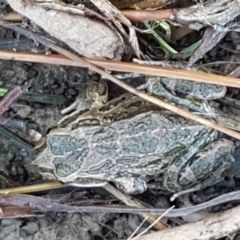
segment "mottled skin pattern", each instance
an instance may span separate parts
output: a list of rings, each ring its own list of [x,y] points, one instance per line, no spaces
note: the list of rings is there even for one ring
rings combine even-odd
[[[196,82],[184,80],[176,79],[172,79],[170,80],[167,78],[162,77],[161,80],[162,84],[170,91],[177,93],[175,94],[179,94],[183,97],[191,99],[191,98],[196,99],[208,100],[212,100],[221,98],[225,96],[227,90],[226,87],[219,85],[209,84],[202,82]],[[159,78],[157,79],[153,77],[148,79],[149,83],[155,84],[159,84]],[[154,83],[153,82],[154,79]]]
[[[163,187],[173,193],[191,188],[199,189],[204,188],[221,180],[223,172],[230,167],[234,145],[231,141],[224,139],[217,140],[217,132],[197,123],[165,111],[157,110],[151,111],[147,108],[147,104],[138,104],[142,101],[136,97],[132,97],[135,101],[131,101],[126,96],[124,101],[113,100],[100,110],[87,113],[76,120],[74,125],[70,124],[67,129],[59,128],[52,131],[47,138],[47,147],[36,159],[33,163],[46,169],[52,170],[56,178],[64,182],[76,182],[80,185],[89,185],[94,186],[101,182],[111,181],[124,191],[131,194],[144,192],[147,188],[146,181],[151,177],[161,175],[163,179]],[[127,109],[126,114],[121,116],[123,109]],[[82,124],[76,126],[77,121]]]
[[[219,99],[225,96],[227,89],[225,86],[220,86],[212,84],[208,84],[199,82],[194,82],[185,80],[177,79],[169,79],[162,77],[148,77],[147,82],[144,86],[148,92],[154,95],[168,100],[168,101],[176,103],[178,105],[185,107],[190,110],[201,113],[209,112],[213,111],[207,100],[212,100]]]

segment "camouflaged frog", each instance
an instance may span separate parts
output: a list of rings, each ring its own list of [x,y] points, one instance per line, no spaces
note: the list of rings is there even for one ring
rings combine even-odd
[[[104,104],[99,104],[87,111],[76,112],[60,121],[57,128],[51,131],[46,138],[46,145],[32,163],[41,168],[47,178],[55,179],[80,186],[100,186],[112,181],[118,188],[127,193],[132,194],[143,193],[147,188],[147,182],[155,177],[162,176],[162,187],[172,192],[189,192],[204,188],[222,180],[226,171],[230,168],[233,158],[234,145],[232,141],[218,138],[218,132],[203,125],[189,120],[162,109],[131,94],[127,93]],[[215,92],[219,92],[219,88],[214,86]],[[222,92],[226,92],[225,88],[220,86]]]

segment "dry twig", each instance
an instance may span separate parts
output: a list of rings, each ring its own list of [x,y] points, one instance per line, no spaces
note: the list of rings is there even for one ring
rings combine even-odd
[[[239,9],[240,9],[239,0],[220,0],[218,1],[209,1],[205,4],[200,3],[187,8],[177,9],[171,8],[173,9],[151,10],[144,10],[140,11],[132,10],[126,10],[122,11],[122,14],[132,21],[141,21],[150,20],[155,21],[164,20],[172,20],[183,25],[189,26],[194,29],[198,30],[205,26],[212,26],[216,24],[222,26],[224,26],[231,21],[240,14]],[[201,23],[196,25],[193,23]]]
[[[112,186],[113,185],[108,184],[104,186],[103,187],[103,188],[127,205],[130,206],[143,208],[142,204],[135,199],[133,200],[128,196],[124,194],[117,189]],[[143,218],[147,219],[147,221],[151,223],[155,223],[155,228],[159,230],[162,230],[167,228],[164,223],[157,221],[157,222],[155,221],[159,218],[157,216],[151,215],[142,213],[144,214],[141,214]]]
[[[193,213],[224,203],[240,199],[240,191],[230,192],[231,193],[224,194],[209,201],[198,205],[187,207],[180,208],[176,209],[173,209],[169,212],[165,212],[169,209],[144,208],[139,208],[128,206],[121,205],[117,204],[105,205],[95,205],[73,206],[63,204],[49,198],[37,197],[37,196],[21,194],[0,196],[0,206],[4,205],[27,206],[38,209],[40,211],[70,212],[83,212],[94,213],[98,212],[107,213],[123,213],[142,214],[140,213],[161,215],[165,213],[167,217],[179,217],[186,216]],[[68,184],[69,186],[72,184]]]
[[[12,218],[27,217],[31,217],[35,215],[31,213],[33,213],[35,209],[27,206],[23,207],[19,207],[8,205],[4,206],[1,206],[0,209],[1,209],[0,214],[0,218]]]
[[[32,193],[44,191],[56,189],[60,188],[65,187],[65,185],[60,183],[61,182],[48,182],[50,183],[37,184],[26,186],[14,187],[10,188],[0,189],[0,195],[4,195],[21,194]]]
[[[167,210],[166,211],[166,212],[161,215],[161,216],[157,218],[155,222],[154,222],[147,228],[141,233],[135,237],[133,238],[131,238],[131,240],[135,240],[139,239],[139,237],[143,235],[145,233],[159,221],[161,220],[159,219],[161,219],[170,211],[175,207],[173,206]],[[128,239],[130,240],[130,238]]]
[[[191,81],[201,82],[214,84],[237,88],[240,88],[240,82],[238,78],[201,72],[188,70],[171,68],[167,67],[157,66],[151,66],[142,64],[138,64],[130,62],[119,62],[108,60],[95,59],[87,58],[83,58],[84,62],[78,62],[71,59],[63,55],[59,54],[60,55],[52,54],[50,55],[20,52],[8,51],[4,50],[0,50],[0,59],[21,61],[42,63],[58,65],[72,66],[83,67],[87,67],[86,62],[93,64],[101,68],[112,71],[125,72],[137,73],[141,74],[148,75],[160,76],[170,78],[183,79]]]

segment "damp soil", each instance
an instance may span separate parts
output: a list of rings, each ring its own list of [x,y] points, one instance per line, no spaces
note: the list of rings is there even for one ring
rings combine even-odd
[[[35,93],[45,95],[45,100],[32,101],[20,99],[8,110],[4,116],[5,121],[2,127],[13,134],[16,138],[11,138],[0,130],[0,189],[14,186],[40,182],[39,176],[32,176],[24,166],[30,161],[32,151],[31,144],[32,140],[29,136],[29,130],[33,129],[45,136],[57,120],[61,118],[60,110],[73,102],[88,82],[92,81],[97,82],[102,80],[99,75],[89,73],[87,69],[26,62],[0,60],[0,87],[9,89],[20,85],[25,92]],[[72,213],[53,213],[41,213],[25,218],[0,219],[0,240],[25,239],[97,239],[127,239],[143,221],[142,216],[131,214],[114,214],[98,213],[94,214]],[[228,75],[238,65],[237,61],[239,53],[239,33],[234,32],[229,34],[215,47],[200,60],[198,64],[212,63],[218,61],[226,61],[225,65],[217,63],[211,66],[211,71]],[[94,203],[119,203],[119,201],[100,188],[91,188],[85,189],[69,187],[67,188],[38,193],[39,196],[46,196],[59,200],[65,200],[79,204]],[[190,201],[194,204],[198,204],[225,193],[240,189],[239,179],[240,143],[236,140],[236,149],[234,155],[235,161],[232,167],[231,174],[223,181],[202,191],[199,191],[189,195]],[[42,53],[48,51],[44,46],[38,46],[32,41],[21,36],[17,36],[14,32],[0,27],[0,49],[36,52]],[[174,204],[178,206],[181,202],[170,203],[169,198],[171,194],[165,191],[150,189],[143,194],[135,196],[148,206],[159,208],[167,208]],[[124,93],[124,90],[105,80],[109,87],[109,95],[110,99]],[[223,211],[238,205],[240,202],[236,202],[221,205],[207,210],[214,212]],[[165,223],[171,226],[178,226],[184,224],[184,219],[178,218],[176,219],[162,219]],[[148,50],[149,54],[155,53],[155,58],[164,57],[164,53],[156,48],[154,44]],[[136,87],[145,80],[141,78],[132,80],[123,80]],[[239,92],[235,89],[228,89],[229,93],[238,100],[240,97]],[[16,143],[22,138],[30,147],[23,146]],[[137,233],[143,232],[150,224],[144,223]],[[20,132],[16,121],[22,123],[23,127]],[[156,230],[151,228],[148,233]],[[183,39],[182,46],[186,44]],[[226,63],[230,61],[237,64]]]

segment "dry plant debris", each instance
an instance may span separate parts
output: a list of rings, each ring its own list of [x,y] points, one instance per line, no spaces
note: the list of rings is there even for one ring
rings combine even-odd
[[[61,11],[57,12],[57,7],[48,11],[40,5],[29,5],[23,6],[21,1],[15,0],[8,0],[13,9],[35,22],[47,32],[65,43],[74,50],[87,58],[81,58],[62,48],[36,35],[15,27],[13,29],[60,53],[59,55],[52,55],[21,53],[0,51],[0,58],[17,60],[86,67],[93,71],[98,73],[128,91],[144,99],[187,118],[194,120],[223,132],[240,140],[240,134],[229,129],[197,115],[139,91],[122,82],[107,72],[101,69],[123,72],[131,72],[178,78],[193,81],[214,83],[216,84],[240,88],[239,80],[235,78],[216,75],[198,72],[160,67],[141,65],[128,62],[116,62],[108,60],[101,60],[105,58],[116,60],[121,60],[124,44],[122,39],[118,33],[112,28],[107,27],[111,23],[103,24],[99,24],[93,35],[99,31],[99,28],[104,29],[103,39],[105,36],[105,30],[112,34],[106,49],[102,49],[102,45],[97,42],[96,45],[100,47],[99,52],[94,51],[87,41],[87,49],[80,45],[82,39],[76,33],[76,28],[68,33],[69,27],[73,22],[76,23],[89,21],[87,24],[86,31],[93,28],[91,19],[83,15],[78,15],[76,21],[71,18],[66,18],[66,25],[60,27],[62,32],[59,31],[59,26],[55,25],[53,30],[48,28],[51,24],[46,20],[42,21],[42,15],[54,22],[63,17],[69,16],[69,14]],[[216,45],[219,40],[224,37],[228,30],[227,28],[217,28],[216,25],[220,24],[225,25],[235,17],[239,15],[239,7],[238,1],[209,1],[206,5],[198,4],[192,7],[184,9],[170,9],[158,11],[120,11],[107,1],[103,0],[96,0],[91,2],[100,9],[106,21],[111,20],[113,24],[124,37],[128,39],[137,56],[141,55],[138,44],[135,29],[129,19],[139,21],[146,19],[155,20],[156,13],[164,13],[157,19],[165,19],[172,20],[195,29],[200,29],[205,26],[209,27],[206,32],[210,29],[215,35],[209,39],[206,38],[204,44],[199,48],[200,54],[196,51],[194,58],[190,61],[189,66],[200,58],[209,50]],[[186,228],[174,228],[166,231],[160,235],[161,239],[167,239],[171,238],[178,239],[182,239],[184,233],[184,239],[190,238],[203,239],[221,237],[235,231],[239,228],[238,224],[239,220],[235,211],[229,211],[222,214],[217,214],[209,215],[209,219],[199,222],[195,225],[185,225]],[[12,206],[4,206],[2,209],[2,217],[18,214],[32,213],[33,208],[44,211],[58,210],[59,211],[96,211],[96,208],[89,208],[73,207],[56,203],[47,198],[45,200],[31,196],[18,195],[11,197],[1,198],[2,204],[14,204],[19,205],[19,209]],[[34,191],[32,187],[8,189],[4,189],[4,194],[13,193],[21,193]],[[122,212],[138,212],[144,212],[144,209],[138,209],[123,207],[119,206],[115,211]],[[43,187],[39,185],[37,191],[42,189],[63,187],[60,183],[56,182]],[[165,214],[168,216],[178,216],[186,214],[186,209],[179,209],[182,213],[175,211],[170,211]],[[139,239],[159,238],[159,232],[151,235],[138,238]],[[222,196],[226,202],[235,199],[239,199],[239,196],[234,198],[230,194],[226,196]],[[192,207],[192,212],[208,207],[208,203],[205,205]],[[144,213],[160,214],[159,209],[149,209]],[[129,28],[130,38],[124,29],[123,24]],[[202,236],[200,232],[196,230],[197,226],[202,232],[209,233]],[[129,201],[129,206],[140,206]],[[159,223],[158,229],[166,228]],[[214,204],[220,204],[217,200],[213,199]],[[108,211],[113,211],[113,208],[107,206]],[[86,37],[85,32],[81,29],[83,37]],[[9,27],[6,23],[1,23],[2,26]],[[51,18],[49,12],[56,14]],[[151,222],[157,219],[152,216]],[[118,198],[123,200],[123,195]],[[29,210],[25,205],[30,205]],[[77,45],[80,49],[75,49]],[[190,230],[194,229],[194,233]],[[69,36],[74,37],[69,39]],[[126,199],[125,203],[128,204]]]
[[[167,0],[127,0],[129,1],[123,0],[111,0],[110,2],[114,5],[119,9],[122,9],[133,8],[134,3],[135,4],[142,9],[160,7],[171,1]]]
[[[124,49],[124,44],[119,34],[108,26],[100,21],[94,20],[90,18],[83,15],[75,15],[60,11],[52,10],[48,10],[40,6],[36,5],[26,5],[20,0],[9,0],[8,2],[15,11],[26,17],[34,22],[43,29],[51,35],[65,43],[71,48],[75,51],[81,55],[94,58],[120,60]]]
[[[199,221],[195,223],[190,223],[183,225],[179,227],[171,228],[164,230],[164,231],[147,234],[137,239],[139,240],[159,240],[157,239],[166,240],[172,239],[177,240],[191,240],[195,239],[202,240],[217,239],[221,239],[228,236],[233,233],[239,231],[240,223],[240,207],[238,206],[233,209],[225,211],[226,212],[220,213],[210,214],[206,219]]]
[[[140,11],[132,10],[123,10],[122,13],[129,19],[133,21],[137,21],[150,20],[155,21],[167,19],[165,20],[171,20],[183,25],[188,26],[193,29],[199,30],[205,26],[211,26],[216,25],[224,26],[235,18],[239,15],[239,8],[240,8],[238,0],[222,0],[218,1],[210,0],[205,3],[199,3],[187,8],[183,8],[179,9],[172,8],[159,10],[144,10]]]
[[[70,205],[57,201],[49,195],[42,197],[25,194],[12,194],[4,195],[0,196],[0,204],[7,204],[22,207],[28,206],[39,210],[40,211],[48,211],[71,212],[83,212],[90,213],[94,212],[115,213],[119,213],[154,214],[159,215],[166,214],[166,217],[178,217],[187,216],[190,214],[195,213],[220,204],[240,199],[240,191],[237,191],[228,193],[222,195],[204,203],[188,207],[174,208],[170,211],[166,213],[167,209],[151,208],[143,208],[137,202],[138,208],[134,203],[134,207],[132,202],[125,198],[123,202],[127,201],[129,206],[125,206],[121,204],[116,204],[112,205],[106,204],[104,205],[90,204],[82,206],[74,206]],[[18,187],[19,190],[22,187]],[[112,190],[109,191],[112,192]]]
[[[92,4],[94,4],[104,15],[106,17],[112,20],[113,23],[121,34],[126,38],[134,51],[135,54],[139,57],[141,57],[141,54],[135,28],[133,27],[131,21],[130,23],[129,19],[124,16],[119,9],[118,9],[112,4],[107,0],[91,0]],[[127,26],[129,30],[129,36],[123,27],[123,25]]]
[[[214,129],[224,133],[228,135],[237,139],[240,139],[240,133],[218,124],[213,121],[194,114],[187,110],[181,108],[165,101],[140,91],[136,89],[121,81],[105,71],[82,58],[81,58],[70,52],[46,40],[41,37],[34,35],[34,39],[46,46],[70,58],[76,62],[83,64],[88,68],[93,71],[99,74],[108,79],[119,86],[132,93],[156,105],[166,109],[180,115],[184,117],[200,123]],[[21,34],[29,35],[28,32],[20,28],[15,27],[15,30],[21,31]],[[33,33],[32,36],[33,38]]]

